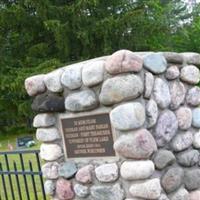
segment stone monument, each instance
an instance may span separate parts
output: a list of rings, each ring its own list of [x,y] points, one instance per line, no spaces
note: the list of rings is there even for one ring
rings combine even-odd
[[[54,200],[142,200],[154,199],[161,200],[200,200],[200,107],[200,88],[196,86],[200,79],[200,72],[198,68],[200,64],[200,54],[192,53],[158,52],[132,52],[128,50],[119,50],[111,55],[94,59],[63,67],[47,74],[41,74],[30,77],[25,80],[25,87],[29,95],[34,97],[31,109],[39,113],[34,117],[33,126],[37,128],[36,135],[37,139],[43,143],[40,149],[40,157],[47,162],[42,167],[43,175],[46,179],[45,186],[46,193],[52,196]]]

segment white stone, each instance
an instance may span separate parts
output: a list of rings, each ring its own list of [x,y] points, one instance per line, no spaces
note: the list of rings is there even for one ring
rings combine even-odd
[[[56,144],[42,144],[40,148],[40,157],[45,160],[48,161],[54,161],[61,157],[63,155],[62,150],[60,146]]]
[[[54,128],[38,128],[36,132],[36,136],[37,140],[44,142],[50,142],[54,141],[61,138],[60,137],[60,136],[57,128],[53,127]]]
[[[43,93],[46,89],[44,82],[44,79],[45,75],[41,74],[42,75],[37,75],[30,77],[25,80],[25,88],[27,92],[29,95],[30,96],[34,96],[40,93]]]
[[[176,112],[176,116],[178,121],[178,125],[181,130],[186,130],[190,128],[192,123],[192,112],[190,108],[186,107],[180,107]]]
[[[184,61],[189,64],[200,65],[200,54],[193,52],[186,52],[179,54],[184,57]]]
[[[77,196],[81,198],[86,198],[84,197],[88,196],[89,192],[89,188],[86,186],[79,184],[75,184],[74,186],[74,190]]]
[[[121,130],[125,130],[136,129],[140,127],[144,124],[145,120],[145,110],[142,104],[137,102],[133,103],[127,103],[119,106],[113,109],[110,114],[110,117],[112,125],[117,129]]]
[[[177,109],[180,105],[184,103],[186,91],[184,84],[178,81],[173,81],[170,85],[170,89],[171,101],[170,108],[173,110]]]
[[[44,187],[46,195],[53,195],[55,191],[55,187],[56,189],[55,183],[51,180],[46,180],[44,184]]]
[[[176,65],[172,65],[174,66],[171,66],[167,69],[166,74],[166,78],[169,80],[173,80],[179,77],[180,73],[179,69]]]
[[[172,195],[171,196],[170,200],[191,200],[189,199],[189,195],[188,191],[184,188],[181,188],[178,190]]]
[[[64,71],[61,78],[61,83],[68,88],[72,90],[80,88],[82,84],[82,70],[83,64],[77,64],[75,65],[67,66]]]
[[[147,120],[146,118],[147,122],[147,127],[150,128],[154,126],[156,124],[158,116],[158,108],[156,102],[152,99],[150,99],[147,104],[146,107],[146,112]]]
[[[126,180],[135,180],[146,179],[150,177],[153,173],[155,169],[154,164],[152,161],[148,160],[146,161],[126,161],[122,163],[120,171],[122,178]]]
[[[154,75],[153,77],[152,73],[148,72],[145,72],[144,81],[144,98],[150,98],[150,96],[151,96],[154,84]]]
[[[196,66],[192,65],[188,65],[184,67],[181,70],[181,74],[180,76],[181,80],[190,84],[197,84],[199,82],[200,78],[200,72],[198,68]]]
[[[131,186],[129,190],[130,194],[134,197],[137,197],[147,199],[155,199],[159,198],[159,197],[161,193],[161,189],[160,180],[157,178],[149,180],[148,180],[141,183],[136,183]]]
[[[144,57],[144,67],[148,70],[155,74],[160,74],[164,72],[166,70],[167,66],[167,62],[165,58],[162,53],[153,53],[151,54],[150,54]]]
[[[40,127],[47,127],[51,126],[55,124],[56,120],[53,114],[47,113],[41,113],[43,114],[39,114],[34,117],[33,123],[33,127],[39,128]]]
[[[85,89],[85,90],[80,91],[73,93],[72,93],[66,97],[65,102],[65,106],[66,110],[67,110],[75,112],[82,111],[91,110],[97,107],[99,102],[98,101],[97,97],[94,91],[89,89]]]
[[[168,200],[170,199],[166,196],[168,195],[163,194],[161,194],[158,200]]]
[[[192,106],[199,106],[200,104],[200,88],[197,86],[196,86],[192,87],[192,88],[188,90],[188,92],[186,96],[186,100],[187,104],[191,105]]]
[[[95,169],[95,173],[97,178],[100,182],[114,182],[118,177],[118,167],[116,163],[112,163],[110,164],[105,164],[101,165]]]
[[[173,139],[171,143],[171,146],[174,151],[181,151],[185,149],[186,149],[192,145],[193,139],[193,134],[189,131],[188,131],[185,133],[177,134]]]
[[[193,108],[192,115],[192,125],[197,128],[200,128],[200,108],[198,107],[194,109]]]
[[[155,80],[153,92],[155,99],[155,100],[157,103],[159,107],[163,109],[168,107],[171,102],[171,98],[169,88],[166,82],[160,78],[156,78]]]
[[[58,176],[58,172],[59,164],[56,162],[49,162],[45,163],[42,167],[42,169],[43,177],[47,179],[57,179],[59,175]]]
[[[193,139],[193,146],[198,149],[200,148],[200,131],[199,131],[195,133]]]
[[[95,61],[87,64],[83,67],[82,74],[82,80],[84,85],[90,87],[98,84],[102,82],[104,78],[104,65],[105,61],[104,61],[98,60],[100,61]]]
[[[127,75],[122,75],[113,77],[108,79],[103,83],[99,97],[100,102],[104,105],[110,105],[118,103],[124,101],[135,99],[140,96],[143,92],[143,83],[140,77],[136,75],[132,74],[125,74]]]
[[[49,91],[54,92],[61,92],[63,89],[63,87],[62,87],[60,79],[63,72],[63,70],[61,69],[57,69],[59,70],[56,70],[52,72],[45,75],[44,81],[46,86]]]

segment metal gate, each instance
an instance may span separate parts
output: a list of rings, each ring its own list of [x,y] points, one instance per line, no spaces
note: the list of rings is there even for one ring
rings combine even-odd
[[[39,150],[27,150],[23,151],[0,152],[0,200],[46,200],[41,169],[41,165],[39,157]]]

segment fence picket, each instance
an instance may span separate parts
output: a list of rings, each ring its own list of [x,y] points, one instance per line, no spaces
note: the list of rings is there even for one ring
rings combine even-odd
[[[41,166],[39,156],[39,151],[37,150],[27,150],[25,151],[21,150],[23,151],[18,151],[0,152],[0,158],[3,157],[5,162],[5,167],[4,169],[1,161],[0,164],[0,178],[1,176],[2,187],[0,184],[0,192],[3,189],[4,192],[0,194],[0,200],[46,200],[46,196],[44,188],[43,179],[41,170]],[[33,165],[31,160],[30,159],[27,163],[25,160],[24,156],[22,156],[26,154],[34,154],[36,159],[37,169],[33,168]],[[11,160],[9,160],[9,156],[12,155],[19,155],[17,163],[15,159],[12,163],[12,165],[10,165]],[[25,187],[26,196],[22,195],[22,191],[24,188],[22,188],[23,185],[20,178],[21,176]],[[35,196],[31,197],[35,199],[30,199],[30,195],[29,192],[32,187],[33,187],[33,191],[34,195]],[[38,196],[38,192],[39,186],[41,189],[43,198],[39,197]],[[36,177],[38,177],[40,182],[40,185],[36,185]],[[17,166],[18,161],[21,166],[21,170]],[[28,164],[29,166],[26,170],[25,166]],[[9,191],[7,185],[10,185],[10,189]],[[14,184],[16,191],[12,188]],[[31,181],[29,183],[28,179],[30,177]],[[31,182],[32,185],[31,188],[29,187]],[[14,181],[13,183],[13,179],[14,177]]]

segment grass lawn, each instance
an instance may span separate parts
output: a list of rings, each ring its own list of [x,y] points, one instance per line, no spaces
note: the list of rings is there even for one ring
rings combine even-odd
[[[15,151],[16,149],[16,139],[17,137],[26,136],[24,135],[9,135],[5,136],[4,134],[4,137],[0,137],[0,152],[6,151],[10,151],[8,149],[8,144],[13,145]],[[23,154],[24,163],[25,169],[26,171],[30,171],[30,167],[29,162],[31,162],[32,163],[33,171],[39,172],[38,171],[36,156],[33,154]],[[23,170],[20,162],[20,158],[18,154],[14,155],[8,155],[8,159],[11,171],[14,171],[14,161],[16,164],[18,172],[19,171]],[[32,181],[32,177],[29,175],[26,176],[27,180],[30,198],[30,200],[36,200],[34,194],[34,190]],[[43,200],[42,194],[41,181],[39,177],[40,176],[35,176],[34,181],[35,179],[37,193],[38,197],[38,200]],[[24,178],[22,175],[19,175],[20,191],[21,189],[22,196],[22,200],[27,200],[27,193],[25,189]],[[17,176],[13,175],[11,176],[13,188],[15,195],[15,200],[20,200],[18,193],[18,189],[17,184],[16,177]],[[8,175],[4,175],[5,181],[6,182],[5,187],[7,188],[8,196],[8,200],[12,200],[11,191],[10,193],[11,184],[9,183],[9,179]],[[0,174],[0,195],[2,199],[0,199],[1,200],[5,200],[5,196],[4,191],[2,180],[2,176]],[[3,171],[7,171],[7,165],[6,167],[5,157],[2,155],[0,155],[0,162],[2,165]],[[36,142],[36,146],[29,148],[24,150],[39,149],[40,144]],[[47,200],[51,199],[47,197]]]

